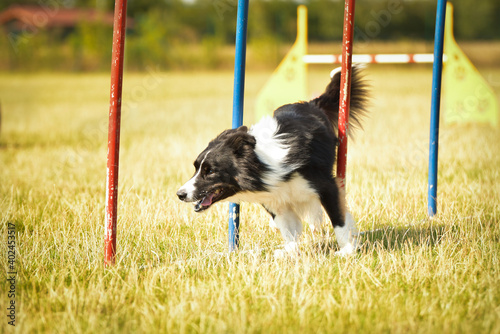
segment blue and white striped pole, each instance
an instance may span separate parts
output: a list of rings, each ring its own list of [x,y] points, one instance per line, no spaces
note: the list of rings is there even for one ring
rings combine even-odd
[[[232,128],[237,128],[241,126],[243,122],[244,90],[245,80],[246,46],[248,14],[249,0],[238,0],[236,31],[235,54],[234,81],[233,98],[233,105]],[[239,243],[239,216],[240,208],[238,204],[230,203],[229,206],[229,225],[228,229],[229,249],[230,252],[237,250]]]
[[[442,73],[443,55],[444,31],[446,12],[446,0],[438,0],[437,6],[434,47],[434,54],[433,73],[432,86],[431,109],[430,132],[429,155],[428,193],[428,213],[431,217],[435,215],[437,211],[437,185],[438,163],[439,122],[440,114],[440,104]]]

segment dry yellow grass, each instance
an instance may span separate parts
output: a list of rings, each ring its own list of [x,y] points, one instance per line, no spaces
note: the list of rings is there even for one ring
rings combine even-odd
[[[16,225],[16,328],[9,326],[4,314],[1,326],[3,332],[118,333],[306,333],[359,332],[382,333],[500,333],[500,247],[499,130],[483,125],[464,125],[441,128],[438,215],[430,221],[426,216],[427,161],[431,71],[429,67],[373,67],[367,70],[373,88],[372,113],[364,128],[349,145],[347,200],[363,234],[363,248],[356,257],[345,259],[333,256],[336,246],[331,227],[326,223],[320,235],[313,235],[306,229],[299,259],[275,260],[271,252],[281,244],[281,237],[269,229],[265,212],[256,205],[242,205],[241,252],[227,255],[227,205],[219,204],[201,216],[175,198],[175,190],[192,174],[192,159],[212,137],[231,124],[232,73],[165,73],[125,74],[120,175],[117,266],[103,269],[103,235],[105,170],[109,81],[108,75],[1,75],[0,92],[3,113],[0,140],[0,202],[2,240],[7,240],[8,222]],[[254,122],[251,112],[257,91],[265,81],[268,73],[248,73],[245,124]],[[326,85],[328,71],[311,72],[310,90],[317,93]],[[484,69],[484,73],[500,93],[500,71]],[[0,263],[7,269],[7,244],[2,241]],[[6,315],[7,291],[1,288],[2,312]]]

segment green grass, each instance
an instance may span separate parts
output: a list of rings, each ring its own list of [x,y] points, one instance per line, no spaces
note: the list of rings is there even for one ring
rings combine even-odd
[[[500,333],[500,186],[499,130],[485,125],[461,125],[441,128],[438,215],[430,221],[426,214],[427,161],[431,71],[429,67],[370,67],[367,72],[373,87],[372,113],[363,130],[349,143],[347,201],[363,233],[363,247],[356,257],[344,259],[332,255],[337,247],[331,226],[325,223],[320,235],[313,235],[307,227],[301,243],[301,256],[295,259],[274,259],[271,252],[282,244],[281,236],[269,228],[266,213],[256,205],[242,205],[241,252],[227,255],[227,205],[220,203],[204,214],[194,214],[191,206],[178,202],[174,191],[193,174],[192,160],[210,139],[231,124],[232,72],[125,74],[120,170],[117,266],[107,269],[103,267],[104,216],[109,75],[1,75],[2,127],[0,135],[0,157],[1,267],[7,273],[7,222],[16,223],[17,316],[15,329],[6,323],[7,289],[1,289],[1,332],[108,333],[388,333]],[[248,73],[245,124],[255,122],[251,114],[256,94],[267,78],[268,73]],[[311,91],[320,92],[327,81],[326,71],[316,70],[310,74]],[[483,72],[500,94],[500,70],[487,68]]]

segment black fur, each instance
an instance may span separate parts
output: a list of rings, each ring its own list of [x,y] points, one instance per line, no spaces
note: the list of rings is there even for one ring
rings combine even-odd
[[[333,78],[321,96],[308,102],[301,102],[285,105],[274,111],[274,118],[278,126],[273,138],[287,147],[287,154],[278,167],[270,165],[256,151],[257,139],[253,131],[244,126],[237,129],[226,130],[209,143],[206,149],[201,152],[194,164],[196,169],[195,176],[176,193],[182,201],[196,202],[195,211],[202,211],[219,201],[243,193],[258,193],[276,191],[277,185],[290,180],[296,175],[300,175],[315,192],[334,226],[344,226],[343,200],[333,174],[333,169],[336,159],[338,111],[339,107],[340,71]],[[361,77],[359,68],[354,67],[352,74],[349,126],[361,127],[361,117],[366,113],[367,89]],[[260,202],[274,218],[278,213],[279,209],[264,202]],[[273,172],[273,168],[278,169],[281,173]],[[274,178],[269,180],[269,174]],[[188,191],[194,191],[191,195]]]

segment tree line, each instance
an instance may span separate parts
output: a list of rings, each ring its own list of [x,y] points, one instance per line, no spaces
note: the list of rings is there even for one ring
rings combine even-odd
[[[158,64],[165,68],[193,61],[201,63],[202,67],[218,67],[225,58],[220,55],[223,46],[234,44],[237,0],[128,0],[128,16],[133,19],[134,25],[128,32],[127,47],[130,66],[141,68],[148,64]],[[250,0],[248,28],[248,39],[250,44],[264,47],[276,44],[291,44],[296,37],[296,10],[299,3],[308,6],[308,35],[311,42],[334,42],[342,40],[342,29],[344,2],[339,0],[309,0],[297,1],[275,0]],[[47,68],[62,66],[77,69],[99,69],[103,61],[109,56],[111,43],[111,27],[82,23],[69,34],[55,36],[51,31],[40,31],[34,36],[15,36],[16,40],[29,41],[13,52],[11,46],[9,52],[0,54],[4,69],[19,67],[28,57],[35,57],[39,49],[48,48]],[[436,4],[436,0],[358,0],[356,4],[355,23],[355,39],[362,41],[409,41],[433,39]],[[458,40],[493,40],[500,38],[500,0],[453,0],[455,11],[455,35]],[[114,1],[109,0],[3,0],[0,6],[1,11],[13,4],[20,4],[62,8],[96,8],[103,11],[113,11]],[[0,48],[9,48],[13,43],[13,37],[6,38],[5,34],[0,40]],[[192,54],[194,44],[198,46],[198,58]]]

